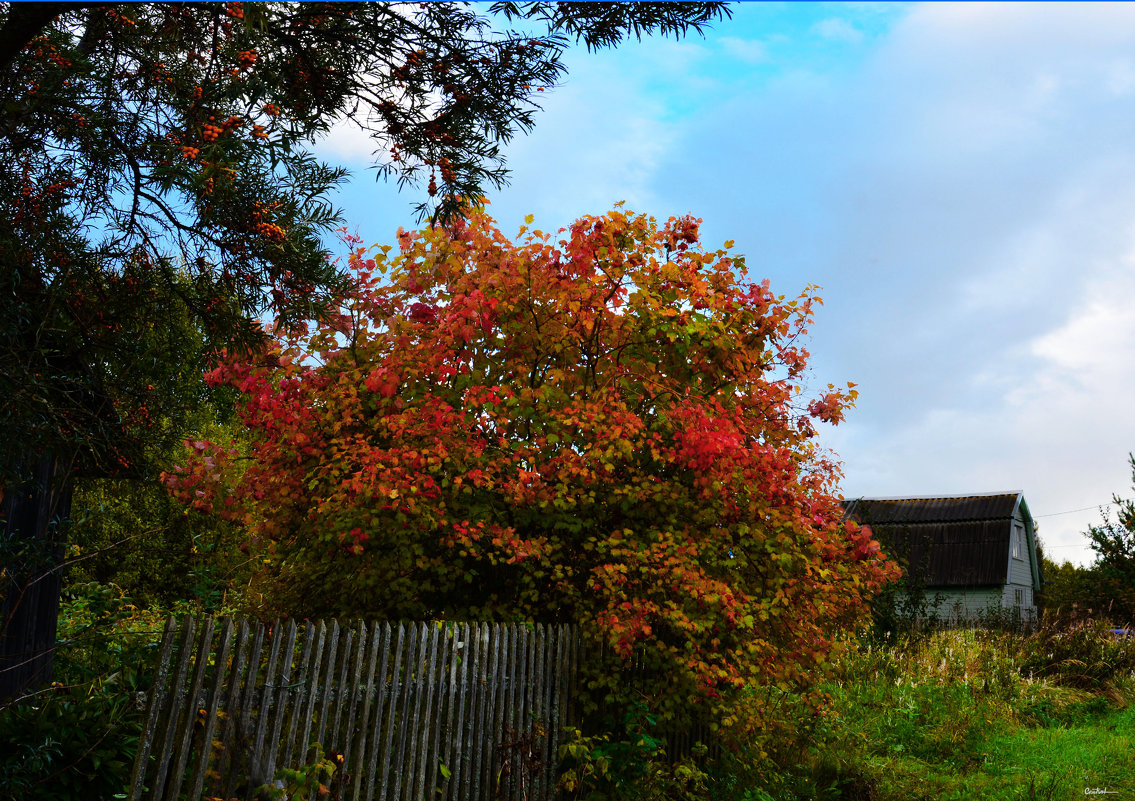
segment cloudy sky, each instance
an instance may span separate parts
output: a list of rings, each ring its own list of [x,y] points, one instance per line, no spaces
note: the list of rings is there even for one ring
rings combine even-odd
[[[508,233],[530,212],[543,230],[556,230],[582,214],[606,212],[616,200],[659,218],[688,212],[704,219],[703,239],[710,248],[733,238],[755,281],[770,277],[775,291],[794,296],[808,283],[820,284],[825,303],[812,330],[813,387],[855,381],[862,394],[848,421],[822,438],[844,461],[846,496],[891,496],[1023,490],[1050,556],[1083,564],[1092,558],[1082,533],[1114,493],[1132,495],[1128,453],[1135,450],[1135,5],[744,3],[704,39],[651,40],[602,54],[570,53],[568,78],[546,100],[533,132],[509,145],[511,184],[490,196],[491,211]],[[376,183],[366,168],[369,145],[341,132],[320,145],[324,157],[354,167],[357,177],[340,198],[346,217],[367,241],[390,243],[398,226],[413,227],[411,204],[422,195]]]

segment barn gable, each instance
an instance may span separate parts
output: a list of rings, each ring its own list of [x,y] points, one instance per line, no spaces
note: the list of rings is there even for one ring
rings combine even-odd
[[[966,597],[999,598],[1002,606],[1018,608],[1025,615],[1035,615],[1035,593],[1041,586],[1036,556],[1034,524],[1022,494],[1016,491],[969,495],[895,498],[862,498],[843,501],[848,515],[870,528],[887,550],[905,563],[904,569],[928,589],[944,591],[952,600]]]

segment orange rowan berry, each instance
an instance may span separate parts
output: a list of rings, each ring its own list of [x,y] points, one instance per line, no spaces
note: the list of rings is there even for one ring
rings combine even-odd
[[[134,20],[124,16],[116,11],[112,9],[106,12],[107,17],[119,23],[127,25],[134,26],[135,24]]]
[[[256,224],[252,229],[266,239],[274,241],[283,241],[286,237],[286,232],[280,226],[270,223],[265,223],[261,222]]]

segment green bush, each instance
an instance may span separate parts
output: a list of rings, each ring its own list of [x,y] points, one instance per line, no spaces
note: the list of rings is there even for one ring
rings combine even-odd
[[[672,763],[667,759],[663,740],[654,733],[657,722],[644,705],[638,703],[625,715],[621,739],[616,739],[607,734],[586,736],[578,729],[569,728],[559,754],[561,761],[558,786],[563,798],[584,801],[613,801],[618,798],[627,801],[681,801],[707,798],[706,775],[697,763],[697,758],[705,755],[704,748],[695,749],[695,757]]]
[[[24,800],[39,799],[49,800],[110,798],[127,787],[141,729],[144,704],[137,704],[131,688],[110,682],[94,686],[56,687],[32,701],[11,706],[0,712],[0,799]]]
[[[342,783],[343,773],[338,769],[342,762],[342,756],[334,753],[330,754],[325,753],[321,743],[312,743],[307,764],[295,769],[281,768],[277,770],[273,783],[263,785],[255,791],[256,801],[287,801],[319,797],[328,801],[337,801],[342,798]]]
[[[76,585],[61,608],[54,681],[50,686],[0,707],[0,801],[58,801],[112,798],[127,787],[146,709],[146,693],[153,681],[152,669],[163,624],[159,616],[137,609],[114,585]]]
[[[69,524],[69,554],[74,560],[67,573],[67,584],[113,584],[124,589],[139,605],[171,605],[188,600],[208,611],[214,611],[226,603],[233,585],[240,586],[248,560],[238,552],[241,533],[235,526],[186,509],[170,497],[167,488],[156,479],[147,481],[120,479],[80,479],[76,484],[73,508],[77,510]]]

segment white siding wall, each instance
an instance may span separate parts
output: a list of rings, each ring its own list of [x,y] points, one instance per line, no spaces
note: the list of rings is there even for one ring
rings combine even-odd
[[[1016,594],[1019,589],[1021,595],[1021,602],[1019,605],[1022,611],[1022,615],[1035,615],[1035,600],[1033,594],[1033,589],[1031,585],[1010,584],[1005,586],[1001,603],[1005,608],[1012,608],[1018,605],[1016,601]]]
[[[939,617],[946,621],[954,622],[977,617],[991,607],[996,608],[1001,607],[1003,596],[1002,587],[970,588],[962,590],[952,589],[928,589],[928,596],[940,595],[942,599],[937,607]]]
[[[943,621],[954,622],[977,618],[986,613],[1001,609],[1013,610],[1016,606],[1016,591],[1021,590],[1020,616],[1025,620],[1035,620],[1037,615],[1032,586],[1007,585],[1003,587],[979,588],[971,588],[963,590],[939,589],[928,589],[928,594],[931,598],[938,594],[942,599],[937,608],[938,615]]]
[[[1020,530],[1025,537],[1020,553],[1020,558],[1013,558],[1012,542],[1010,546],[1010,554],[1008,583],[1020,586],[1027,586],[1031,588],[1033,585],[1031,563],[1027,538],[1023,522],[1018,520],[1014,522],[1014,538],[1016,534],[1016,526],[1020,526]]]
[[[1012,609],[1019,606],[1022,618],[1035,621],[1037,613],[1034,594],[1034,586],[1031,551],[1027,527],[1022,515],[1018,512],[1014,520],[1013,531],[1009,545],[1009,567],[1006,585],[1003,592],[1002,604],[1005,608]],[[1022,536],[1018,558],[1014,558],[1014,544],[1018,529]],[[1017,604],[1018,589],[1022,600]]]

